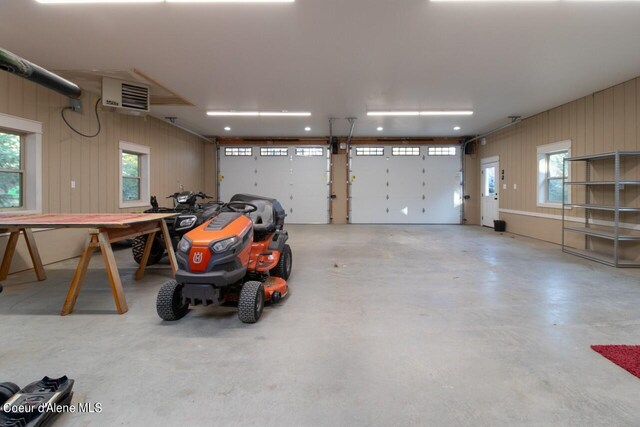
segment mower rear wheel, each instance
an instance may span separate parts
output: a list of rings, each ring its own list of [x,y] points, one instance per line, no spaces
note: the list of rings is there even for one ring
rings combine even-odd
[[[280,258],[277,265],[270,271],[270,275],[272,276],[281,278],[285,280],[288,280],[290,276],[292,268],[292,252],[290,246],[287,244],[285,244],[283,250],[280,255]]]
[[[262,283],[258,281],[248,281],[243,286],[239,297],[238,306],[238,318],[244,323],[256,323],[260,318],[264,308],[264,288]]]
[[[20,391],[20,387],[13,383],[9,382],[0,383],[0,407],[12,397]]]
[[[163,244],[159,238],[154,238],[150,254],[147,262],[147,266],[156,264],[163,258],[165,250]],[[132,245],[132,249],[134,260],[139,264],[141,263],[145,247],[147,241],[148,235],[143,235],[135,238]]]
[[[187,314],[189,305],[182,300],[182,285],[174,280],[170,280],[163,285],[158,293],[156,306],[159,317],[166,321],[172,321],[179,320]]]

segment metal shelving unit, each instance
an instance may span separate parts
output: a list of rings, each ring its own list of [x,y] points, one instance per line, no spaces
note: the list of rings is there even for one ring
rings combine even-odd
[[[566,176],[563,180],[562,239],[562,250],[567,253],[615,267],[640,267],[640,264],[620,259],[620,241],[640,241],[640,234],[629,229],[620,227],[620,213],[640,212],[640,207],[621,206],[620,196],[624,186],[640,186],[640,181],[621,179],[621,163],[623,159],[635,156],[640,156],[640,151],[618,151],[593,155],[572,157],[564,159],[566,168],[566,162],[585,162],[586,176],[584,181],[567,181]],[[591,169],[595,161],[614,161],[614,180],[596,181],[591,181]],[[591,189],[597,186],[613,187],[614,205],[607,205],[591,203]],[[565,203],[565,193],[568,186],[585,186],[585,203]],[[565,218],[567,208],[579,208],[585,210],[584,226],[567,226]],[[611,254],[605,254],[593,251],[591,247],[591,238],[613,241],[613,250]],[[609,212],[613,214],[613,225],[594,224],[590,216],[591,211]],[[565,236],[566,232],[584,235],[584,249],[576,249],[565,245]]]

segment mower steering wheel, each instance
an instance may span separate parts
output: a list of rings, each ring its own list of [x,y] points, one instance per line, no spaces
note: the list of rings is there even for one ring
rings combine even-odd
[[[233,211],[233,212],[245,214],[251,213],[257,211],[257,206],[253,204],[239,201],[232,201],[227,203],[227,207]],[[237,208],[232,205],[242,205],[244,209]]]

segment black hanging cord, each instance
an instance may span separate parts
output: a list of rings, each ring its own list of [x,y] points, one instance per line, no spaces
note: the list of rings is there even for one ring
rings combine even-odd
[[[71,130],[80,135],[87,138],[93,138],[99,135],[101,131],[101,124],[98,112],[98,106],[101,100],[99,97],[95,104],[94,110],[98,125],[97,132],[92,135],[85,134],[75,129],[67,120],[64,114],[65,110],[70,110],[73,108],[69,106],[63,108],[61,111],[61,115],[63,120]]]

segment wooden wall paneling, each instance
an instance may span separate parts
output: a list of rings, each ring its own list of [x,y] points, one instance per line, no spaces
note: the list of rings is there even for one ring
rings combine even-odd
[[[8,104],[9,106],[9,79],[10,75],[5,72],[0,72],[0,111],[8,113],[9,109]]]
[[[8,90],[8,98],[9,100],[7,113],[15,116],[24,117],[23,112],[23,92],[24,80],[15,76],[10,76],[12,77],[9,83]]]

